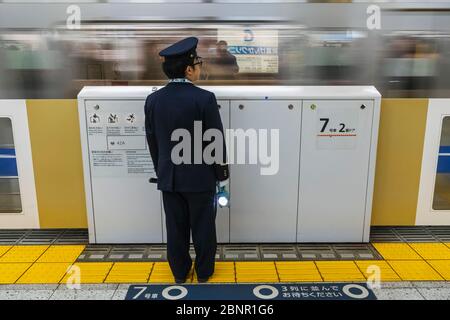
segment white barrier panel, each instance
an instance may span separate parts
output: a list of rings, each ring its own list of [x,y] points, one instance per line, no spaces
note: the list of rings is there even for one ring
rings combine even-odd
[[[241,130],[251,135],[251,131],[256,133],[256,161],[250,161],[251,150],[245,149],[245,165],[237,151],[239,143],[235,143],[227,150],[230,157],[230,208],[219,208],[216,221],[219,242],[365,242],[369,240],[372,199],[381,96],[374,87],[358,86],[318,87],[280,86],[213,86],[204,88],[216,94],[225,130]],[[165,222],[160,193],[148,180],[155,175],[145,138],[144,105],[146,97],[157,87],[85,87],[78,96],[90,243],[165,243]]]

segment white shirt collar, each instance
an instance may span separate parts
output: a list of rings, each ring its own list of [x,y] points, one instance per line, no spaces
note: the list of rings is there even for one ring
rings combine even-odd
[[[169,82],[170,83],[174,82],[179,83],[192,83],[189,79],[185,78],[176,78],[174,79],[170,79]]]

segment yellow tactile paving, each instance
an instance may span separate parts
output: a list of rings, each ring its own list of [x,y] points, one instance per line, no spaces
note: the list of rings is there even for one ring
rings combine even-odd
[[[409,245],[424,259],[429,260],[433,259],[434,260],[443,260],[450,259],[450,248],[449,248],[445,245],[441,243],[410,243]]]
[[[310,261],[299,261],[279,262],[275,262],[280,282],[318,282],[323,281],[321,276],[314,262]]]
[[[4,255],[11,247],[12,246],[0,246],[0,257]]]
[[[368,270],[369,265],[380,267],[381,281],[429,281],[450,280],[450,243],[372,243],[385,260],[339,261],[271,261],[245,262],[216,262],[214,275],[209,279],[209,283],[295,282],[348,281],[363,281],[373,275],[373,270]],[[168,263],[164,262],[119,262],[115,263],[107,262],[89,262],[73,263],[84,249],[85,245],[22,245],[16,246],[2,245],[0,249],[0,284],[27,283],[64,283],[68,281],[76,284],[78,276],[80,283],[173,283],[174,279]],[[197,283],[197,278],[192,269],[186,283]]]
[[[396,273],[399,275],[402,280],[407,281],[425,281],[444,280],[427,262],[422,260],[412,261],[396,261],[388,261],[388,262]]]
[[[278,282],[279,280],[277,272],[275,266],[275,262],[235,262],[236,272],[236,282]]]
[[[73,283],[77,283],[78,279],[82,283],[103,283],[112,267],[113,263],[109,262],[83,262],[79,263],[76,263],[69,269],[67,273],[61,281],[62,284],[68,282]]]
[[[35,262],[47,249],[49,245],[32,245],[28,246],[14,246],[0,258],[0,263],[5,262]]]
[[[365,278],[357,266],[353,261],[317,261],[316,264],[322,277],[324,281],[364,281]]]
[[[428,263],[442,276],[445,280],[450,281],[450,260],[429,260]]]
[[[373,245],[376,249],[383,257],[386,260],[420,260],[422,259],[408,244],[404,243],[373,243]]]
[[[355,261],[360,270],[366,278],[374,279],[372,277],[377,275],[374,267],[378,267],[380,272],[379,274],[380,278],[380,281],[401,281],[401,279],[386,261],[374,260],[364,260],[360,261]]]
[[[107,277],[104,283],[146,283],[148,280],[153,266],[153,262],[119,262],[114,264]]]
[[[52,245],[43,253],[37,261],[38,262],[74,262],[85,248],[85,245]]]
[[[51,284],[55,283],[59,283],[64,276],[68,269],[72,265],[69,263],[34,263],[17,281],[16,283],[21,284],[44,284],[48,283]]]
[[[174,278],[169,265],[167,262],[155,262],[148,282],[151,283],[174,283]],[[192,268],[187,278],[186,283],[188,283],[192,282],[193,273]]]
[[[235,276],[235,269],[234,262],[216,262],[215,266],[215,270],[213,276],[209,278],[208,283],[233,283],[236,281]],[[196,274],[194,271],[193,283],[198,283]]]
[[[17,280],[31,265],[31,263],[0,263],[0,284],[14,284]]]

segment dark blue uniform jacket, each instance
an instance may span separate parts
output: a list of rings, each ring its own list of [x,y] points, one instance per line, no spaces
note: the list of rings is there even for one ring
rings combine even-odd
[[[181,192],[197,192],[214,191],[218,179],[223,181],[223,177],[218,177],[216,165],[203,163],[194,164],[194,121],[202,121],[202,135],[208,128],[215,128],[220,130],[223,136],[223,128],[215,95],[211,92],[200,88],[189,82],[171,82],[164,87],[148,96],[145,105],[145,123],[147,140],[158,181],[158,189],[162,191]],[[172,132],[180,127],[189,131],[191,138],[191,163],[174,164],[171,159],[172,148],[180,141],[171,141]],[[225,159],[225,141],[223,137],[224,154]],[[202,143],[203,148],[211,142]]]

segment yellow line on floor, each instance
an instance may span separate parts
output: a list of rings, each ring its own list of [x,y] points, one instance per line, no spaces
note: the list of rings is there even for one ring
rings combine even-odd
[[[0,257],[1,257],[13,246],[0,246]]]

